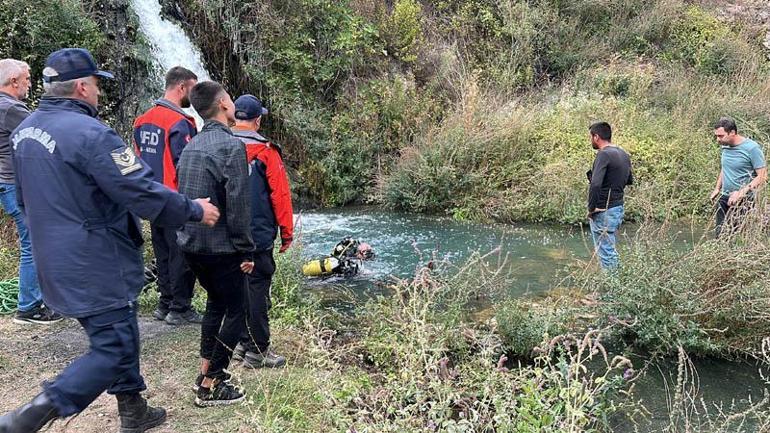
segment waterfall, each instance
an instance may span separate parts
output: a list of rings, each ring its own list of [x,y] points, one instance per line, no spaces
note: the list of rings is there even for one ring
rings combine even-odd
[[[177,23],[164,19],[161,14],[161,7],[158,0],[130,0],[134,10],[138,16],[141,30],[152,45],[155,59],[164,72],[175,66],[182,66],[194,72],[201,81],[211,80],[201,60],[201,53]],[[202,120],[192,108],[185,109],[185,111],[194,116],[199,129],[202,124]]]

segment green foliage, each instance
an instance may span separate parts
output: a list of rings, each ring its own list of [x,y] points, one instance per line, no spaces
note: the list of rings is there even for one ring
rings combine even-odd
[[[293,0],[287,3],[243,2],[186,2],[193,29],[209,59],[235,93],[248,91],[265,99],[271,110],[265,132],[284,147],[288,165],[294,168],[295,191],[328,206],[379,200],[391,206],[427,212],[446,212],[459,218],[577,222],[583,219],[584,173],[592,161],[583,131],[589,122],[602,117],[615,125],[619,143],[631,151],[640,181],[630,198],[629,217],[645,214],[651,197],[659,197],[664,204],[651,213],[657,218],[704,213],[703,194],[712,180],[701,175],[716,170],[715,149],[708,144],[708,124],[721,115],[732,114],[759,140],[770,136],[766,86],[761,86],[768,66],[755,42],[743,34],[740,25],[728,26],[707,9],[681,0],[580,1],[398,0],[390,7],[374,1]],[[114,56],[114,29],[78,1],[46,2],[17,14],[8,5],[0,7],[0,48],[9,54],[30,61],[37,74],[47,53],[64,44],[90,47],[109,64],[114,64],[132,74],[147,54],[138,43],[130,44],[128,64]],[[108,88],[107,119],[121,121],[132,114],[112,104],[124,89]]]
[[[616,400],[618,393],[629,385],[620,374],[632,364],[621,356],[611,360],[604,356],[598,332],[592,332],[579,339],[564,337],[540,344],[532,366],[513,367],[502,353],[505,346],[497,333],[473,324],[466,319],[471,284],[476,283],[484,293],[497,283],[480,265],[481,257],[477,256],[459,268],[419,269],[414,279],[394,282],[390,295],[372,300],[358,310],[355,322],[356,342],[373,382],[345,404],[355,429],[360,432],[439,431],[559,432],[602,431],[610,417],[623,407]],[[340,425],[349,428],[350,424],[342,417]],[[598,368],[586,369],[593,362]]]
[[[301,267],[301,251],[298,247],[294,246],[284,253],[275,253],[276,271],[272,278],[271,295],[272,307],[270,311],[271,320],[279,326],[298,325],[318,307],[318,300],[316,296],[304,290],[303,277],[300,271]]]
[[[677,22],[672,29],[669,47],[663,54],[665,58],[682,61],[701,72],[709,74],[728,75],[735,72],[739,68],[741,63],[751,59],[753,50],[747,42],[735,37],[728,26],[696,6],[689,6],[685,12],[683,19]]]
[[[710,10],[683,0],[536,1],[448,0],[398,0],[391,7],[372,1],[294,0],[286,4],[255,2],[188,2],[189,9],[202,11],[207,20],[193,23],[203,33],[224,15],[224,34],[239,62],[233,85],[264,97],[272,110],[267,132],[286,147],[289,165],[296,167],[295,190],[329,206],[365,201],[382,201],[391,206],[427,212],[446,212],[459,218],[577,222],[583,219],[584,175],[592,159],[584,134],[589,122],[603,117],[617,127],[620,144],[629,147],[640,175],[638,204],[631,204],[630,215],[636,218],[653,195],[666,202],[653,216],[701,214],[705,183],[702,173],[714,171],[717,163],[704,126],[728,112],[750,123],[756,132],[768,134],[765,97],[749,95],[767,93],[760,84],[767,68],[756,42],[716,18]],[[216,45],[203,48],[215,57],[229,50]],[[727,82],[732,92],[717,88]],[[704,86],[715,93],[699,92]],[[511,113],[531,123],[513,119]]]
[[[390,44],[391,50],[395,52],[398,58],[404,62],[409,63],[415,62],[417,59],[418,50],[422,44],[423,32],[421,20],[422,9],[420,3],[415,0],[397,0],[393,8],[388,27],[388,35],[392,41]]]
[[[321,132],[325,138],[308,137],[308,150],[311,156],[299,167],[303,182],[299,190],[316,194],[324,205],[342,205],[366,198],[383,169],[391,165],[395,153],[400,147],[402,142],[416,136],[424,124],[430,122],[436,107],[430,93],[419,94],[410,77],[396,76],[389,79],[373,80],[360,88],[357,94],[344,101],[345,110],[340,110],[326,121],[328,130]]]
[[[80,47],[89,49],[101,67],[114,72],[118,80],[104,80],[101,85],[103,91],[99,105],[100,117],[125,137],[129,132],[134,119],[152,94],[159,90],[153,80],[155,72],[149,47],[137,32],[138,23],[128,7],[128,0],[97,0],[86,2],[75,0],[43,0],[32,7],[22,7],[12,2],[0,2],[0,57],[12,57],[26,62],[31,66],[32,84],[28,105],[34,108],[43,90],[41,76],[45,61],[49,54],[64,47]]]
[[[510,353],[525,357],[530,357],[533,350],[544,342],[548,342],[554,337],[564,334],[569,330],[570,324],[575,320],[571,318],[573,312],[560,308],[556,305],[539,305],[527,300],[520,300],[516,299],[506,301],[496,308],[495,315],[504,346]]]
[[[44,0],[31,7],[22,7],[12,2],[0,2],[0,51],[5,56],[16,58],[29,63],[35,76],[40,77],[46,57],[54,51],[63,47],[83,47],[97,52],[104,47],[106,40],[96,22],[90,17],[79,0]],[[40,80],[34,79],[35,84]]]
[[[587,70],[575,78],[572,92],[546,92],[509,104],[500,103],[501,97],[494,93],[480,94],[472,81],[461,92],[466,103],[444,119],[443,124],[415,138],[413,145],[401,151],[400,158],[384,181],[384,201],[391,207],[426,212],[440,212],[472,219],[507,221],[555,221],[573,223],[584,221],[587,184],[585,173],[591,166],[594,156],[586,134],[588,126],[599,119],[610,122],[615,130],[613,141],[631,155],[636,184],[627,189],[627,219],[650,217],[658,220],[710,213],[707,198],[719,171],[718,149],[713,143],[710,124],[725,113],[733,113],[746,134],[764,143],[770,136],[770,125],[767,119],[769,89],[761,79],[765,69],[750,65],[743,65],[732,83],[733,92],[724,94],[722,77],[696,75],[688,70],[650,67],[640,68],[623,63],[594,70]]]

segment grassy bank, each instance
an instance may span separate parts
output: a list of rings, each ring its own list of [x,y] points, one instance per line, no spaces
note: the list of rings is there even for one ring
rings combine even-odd
[[[751,212],[738,233],[715,240],[710,226],[704,227],[704,236],[690,245],[683,246],[682,242],[667,225],[642,224],[638,231],[619,242],[622,262],[618,271],[608,275],[599,272],[595,263],[576,265],[545,298],[532,300],[507,300],[497,308],[497,318],[508,349],[520,355],[528,355],[543,335],[552,336],[568,332],[584,332],[589,329],[606,329],[614,345],[653,354],[674,357],[679,349],[694,355],[730,358],[761,358],[764,349],[763,339],[770,335],[769,290],[767,262],[770,258],[767,239],[765,200],[760,200],[759,205]]]

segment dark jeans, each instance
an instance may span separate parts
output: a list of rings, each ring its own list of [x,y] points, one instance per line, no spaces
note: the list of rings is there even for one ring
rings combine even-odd
[[[718,238],[721,234],[725,233],[729,236],[736,233],[740,229],[745,217],[754,206],[754,198],[748,196],[735,206],[728,206],[729,195],[722,195],[717,203],[716,216],[715,236]]]
[[[88,334],[91,350],[67,366],[53,382],[44,384],[45,393],[49,397],[61,416],[66,417],[80,412],[106,390],[111,394],[128,394],[144,391],[146,387],[140,372],[140,341],[136,313],[133,309],[127,307],[77,320]]]
[[[200,357],[210,360],[207,376],[211,378],[223,378],[223,370],[228,367],[232,356],[232,352],[245,329],[246,315],[246,291],[247,283],[246,276],[240,269],[242,258],[237,255],[209,255],[185,254],[186,260],[208,295],[206,307],[201,328],[201,334]]]
[[[160,295],[158,308],[163,311],[187,312],[190,308],[195,281],[195,276],[187,264],[181,251],[178,247],[176,241],[176,228],[151,226],[151,236],[152,244],[157,263],[157,284]]]
[[[240,341],[242,346],[249,351],[261,353],[265,352],[270,346],[270,332],[268,312],[271,307],[270,293],[272,278],[276,268],[272,249],[268,251],[255,253],[254,260],[255,266],[253,272],[248,275],[248,312],[247,329],[242,335]]]

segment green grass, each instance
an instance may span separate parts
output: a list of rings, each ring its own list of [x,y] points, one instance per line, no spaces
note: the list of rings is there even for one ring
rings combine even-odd
[[[327,409],[320,391],[327,388],[326,381],[340,383],[337,377],[297,364],[304,356],[293,345],[291,328],[274,327],[274,345],[291,360],[285,370],[247,370],[233,365],[232,369],[247,392],[246,404],[212,410],[193,408],[194,395],[190,388],[196,379],[198,363],[197,352],[200,332],[197,327],[183,327],[143,345],[143,357],[151,368],[145,367],[144,372],[147,381],[151,384],[149,392],[154,403],[164,405],[173,409],[169,422],[174,431],[189,431],[193,429],[210,432],[232,431],[247,428],[251,431],[279,432],[322,431],[328,424]]]

